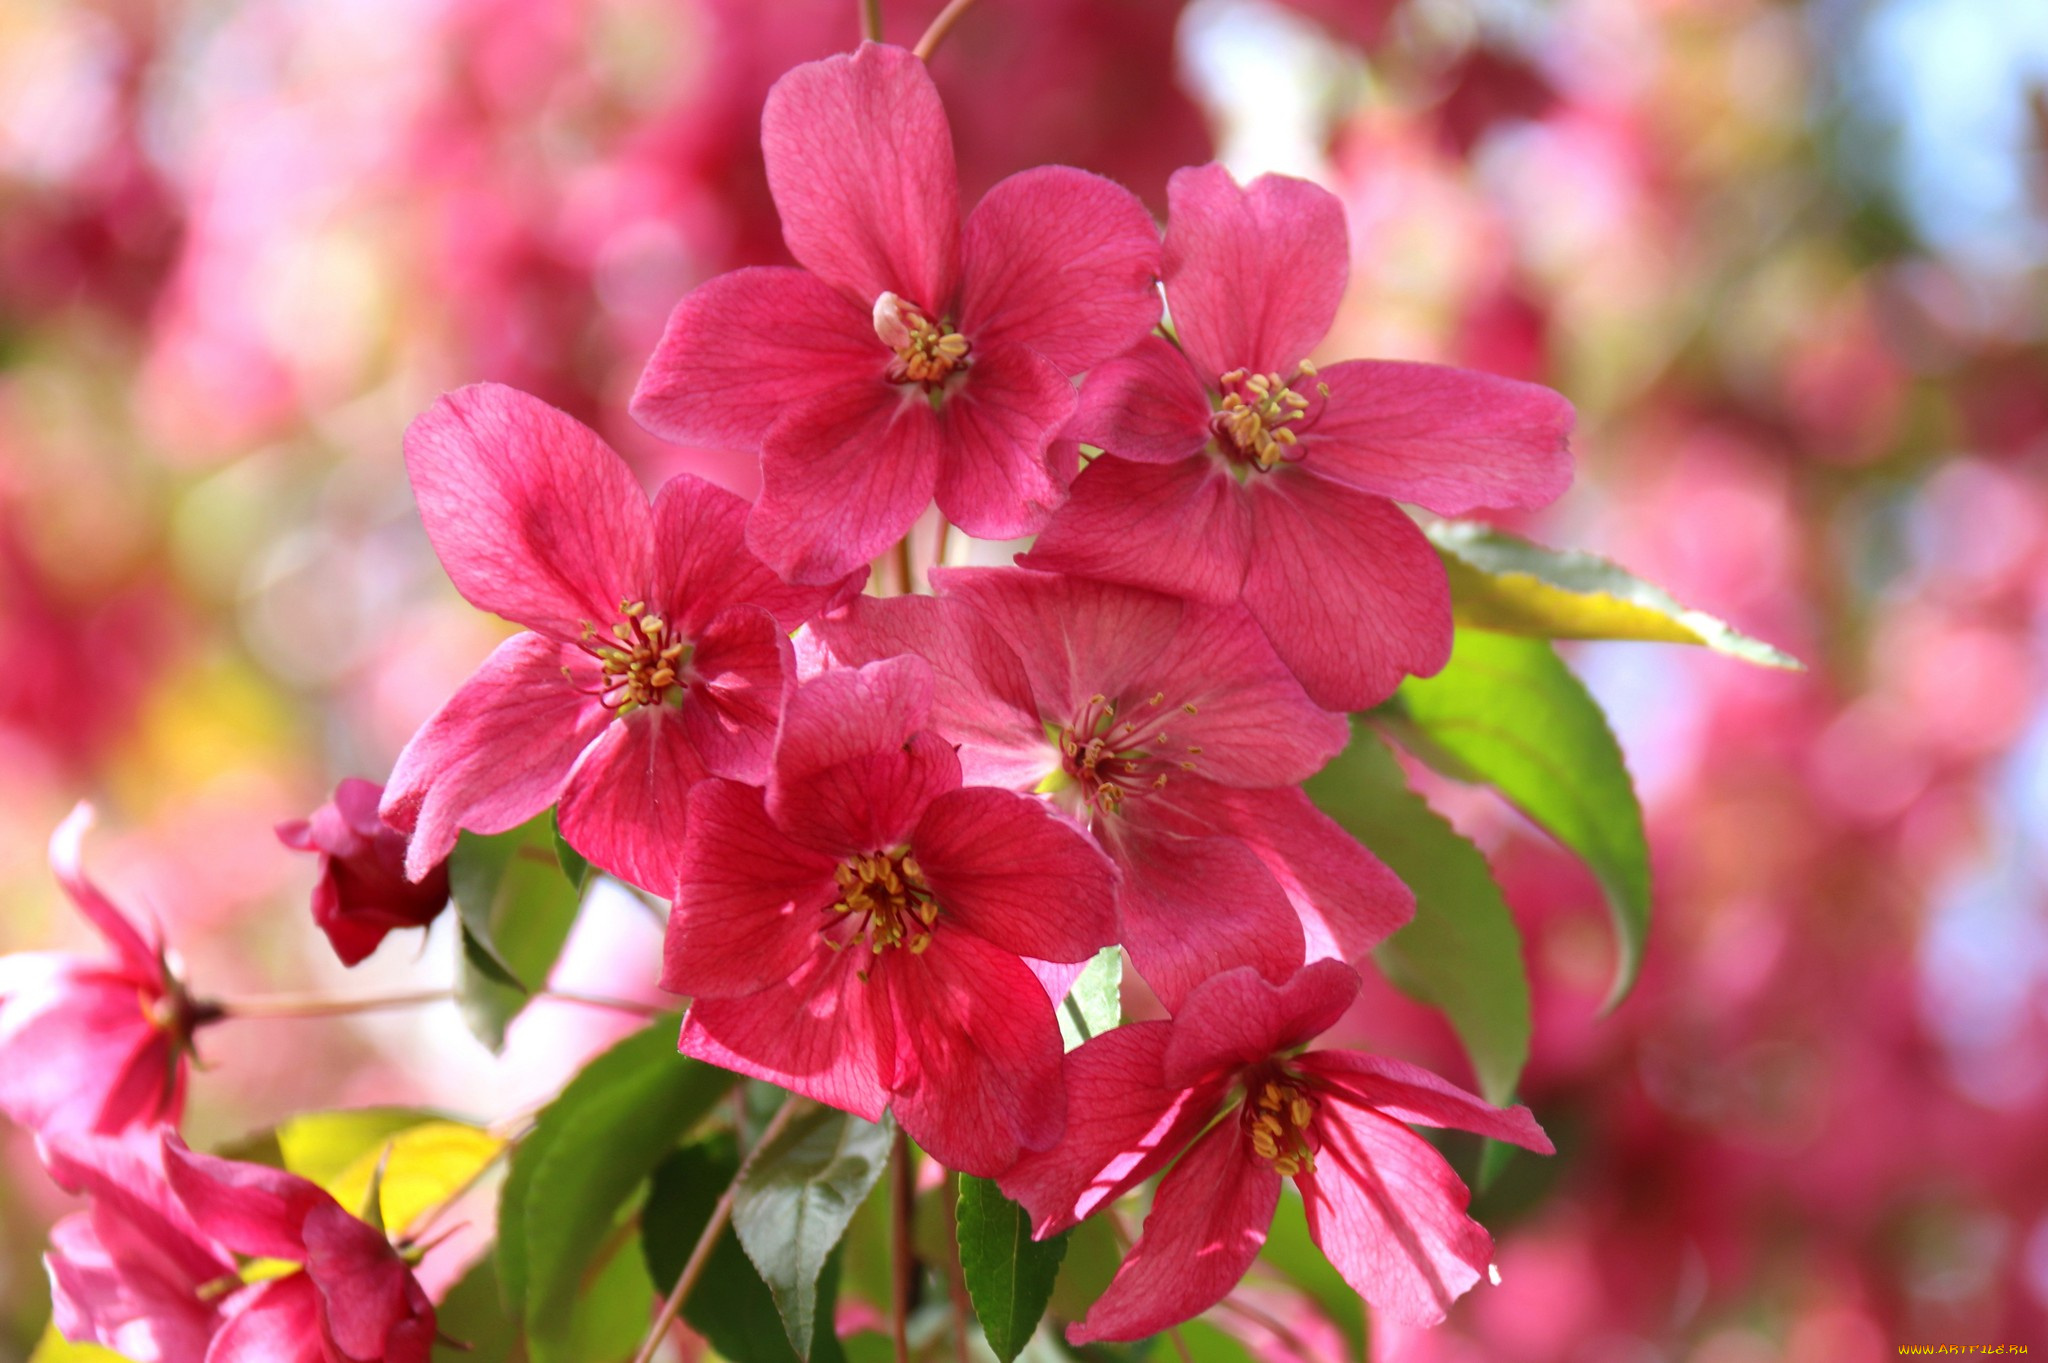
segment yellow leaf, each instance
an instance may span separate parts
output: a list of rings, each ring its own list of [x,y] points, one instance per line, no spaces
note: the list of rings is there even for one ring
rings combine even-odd
[[[409,1128],[364,1153],[328,1185],[328,1191],[350,1212],[361,1212],[379,1162],[384,1159],[387,1144],[390,1152],[382,1177],[380,1202],[384,1224],[393,1235],[400,1235],[426,1213],[440,1206],[477,1179],[502,1150],[505,1142],[480,1129],[453,1121],[434,1120]]]

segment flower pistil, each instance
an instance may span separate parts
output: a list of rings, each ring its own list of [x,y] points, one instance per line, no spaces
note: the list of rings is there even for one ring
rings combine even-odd
[[[835,952],[864,933],[871,952],[877,955],[900,946],[919,956],[929,947],[939,908],[915,858],[906,850],[854,855],[834,870],[841,897],[831,905],[831,911],[856,924],[848,935],[826,939]]]
[[[1222,394],[1220,409],[1211,418],[1211,430],[1221,440],[1226,441],[1239,458],[1267,472],[1281,462],[1298,458],[1297,436],[1291,425],[1305,419],[1312,401],[1288,385],[1305,378],[1313,380],[1316,370],[1310,362],[1303,360],[1294,380],[1283,379],[1279,373],[1255,374],[1239,368],[1221,376],[1218,383]],[[1318,385],[1319,391],[1327,397],[1327,386]]]
[[[601,642],[595,625],[584,622],[580,646],[599,662],[604,677],[595,691],[607,707],[624,713],[632,709],[681,700],[680,678],[691,653],[689,641],[671,632],[665,619],[648,613],[644,601],[620,601],[621,621],[611,627],[612,642]]]
[[[965,369],[971,346],[967,339],[946,324],[933,322],[896,294],[887,291],[878,297],[873,312],[876,335],[897,354],[887,373],[891,383],[921,383],[928,391],[939,387],[956,369]]]

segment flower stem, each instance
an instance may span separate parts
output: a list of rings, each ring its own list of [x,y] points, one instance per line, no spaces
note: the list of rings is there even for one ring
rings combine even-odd
[[[730,1220],[738,1186],[751,1170],[755,1158],[780,1135],[800,1109],[808,1109],[810,1101],[792,1094],[784,1102],[740,1165],[732,1181],[722,1194],[654,1322],[634,1358],[634,1363],[650,1363],[701,1275],[713,1249]]]
[[[881,0],[859,0],[862,40],[880,42],[882,37]]]
[[[290,1019],[336,1017],[429,1005],[455,999],[454,990],[441,989],[388,995],[351,998],[305,994],[262,995],[220,1001],[214,1005],[223,1019]]]
[[[948,1238],[954,1247],[951,1262],[945,1267],[954,1318],[955,1363],[972,1363],[970,1336],[971,1299],[965,1283],[958,1250],[959,1238],[957,1208],[960,1195],[960,1174],[948,1175],[943,1202]]]
[[[897,542],[894,552],[898,594],[906,596],[915,594],[910,543],[910,532],[906,531],[905,535]]]
[[[949,521],[942,513],[938,518],[935,544],[930,567],[937,568],[946,566],[946,557],[951,526]],[[927,576],[927,584],[932,586],[929,570]]]
[[[912,1233],[915,1210],[915,1187],[908,1138],[899,1127],[895,1137],[890,1166],[892,1214],[891,1240],[894,1286],[891,1315],[891,1330],[895,1363],[908,1363],[907,1319],[915,1286],[916,1263],[912,1241]]]
[[[927,60],[957,22],[973,4],[976,0],[949,0],[948,4],[932,21],[913,49],[915,55],[920,59]]]

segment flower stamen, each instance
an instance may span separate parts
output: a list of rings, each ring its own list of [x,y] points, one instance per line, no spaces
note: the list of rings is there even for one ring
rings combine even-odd
[[[864,935],[871,953],[878,955],[895,948],[907,948],[912,955],[920,955],[930,946],[939,908],[916,860],[907,849],[855,855],[835,868],[834,876],[842,894],[829,910],[840,917],[827,924],[827,944],[836,952]],[[849,932],[835,933],[840,920],[854,924]]]
[[[1220,376],[1219,386],[1223,394],[1220,409],[1211,416],[1211,430],[1239,459],[1267,472],[1282,462],[1301,458],[1293,424],[1306,420],[1312,401],[1288,385],[1292,382],[1315,377],[1314,365],[1303,360],[1294,380],[1286,380],[1279,373],[1253,374],[1242,368]],[[1318,384],[1318,392],[1327,397],[1327,386]]]
[[[1275,1172],[1286,1178],[1315,1171],[1314,1152],[1308,1135],[1318,1104],[1302,1087],[1283,1078],[1270,1077],[1258,1084],[1243,1108],[1248,1138],[1255,1154],[1270,1164]]]
[[[692,651],[689,641],[674,633],[662,617],[648,613],[645,601],[620,601],[621,621],[610,628],[611,641],[604,640],[593,623],[584,621],[579,645],[599,663],[603,675],[598,685],[586,692],[598,696],[606,707],[624,714],[636,708],[663,703],[680,703],[683,694],[680,683]]]
[[[873,313],[876,335],[897,355],[887,371],[891,383],[919,383],[929,391],[938,387],[956,370],[966,368],[971,346],[966,338],[946,324],[935,323],[893,292],[884,292],[876,301]]]

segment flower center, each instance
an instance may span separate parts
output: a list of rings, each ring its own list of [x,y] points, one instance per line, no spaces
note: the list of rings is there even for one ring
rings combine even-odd
[[[965,370],[971,346],[967,339],[946,324],[932,322],[907,301],[887,291],[876,300],[873,316],[878,337],[897,355],[887,372],[891,383],[920,383],[929,391],[938,387],[956,370]]]
[[[922,954],[930,945],[939,909],[914,857],[905,848],[895,851],[856,855],[837,867],[834,874],[842,896],[829,908],[840,917],[827,926],[827,942],[835,952],[864,936],[871,953],[878,955],[893,948],[905,947],[914,955]],[[835,932],[841,921],[852,925],[844,932]]]
[[[603,676],[598,686],[587,694],[598,695],[605,706],[623,714],[639,707],[682,702],[680,680],[692,651],[688,641],[672,631],[661,617],[647,613],[645,602],[620,601],[621,621],[611,627],[611,639],[605,640],[590,621],[583,624],[581,647],[599,663]]]
[[[1318,1105],[1303,1087],[1282,1076],[1270,1076],[1256,1083],[1245,1104],[1243,1117],[1253,1151],[1284,1178],[1315,1171],[1314,1155],[1308,1133]]]
[[[1063,774],[1080,789],[1083,801],[1106,813],[1114,813],[1126,797],[1165,787],[1173,770],[1193,771],[1202,748],[1191,744],[1174,753],[1165,721],[1173,713],[1197,714],[1197,707],[1188,703],[1175,710],[1164,707],[1164,693],[1157,693],[1127,716],[1120,715],[1118,703],[1097,693],[1058,735]]]
[[[1267,472],[1282,462],[1298,459],[1297,436],[1291,425],[1304,420],[1312,401],[1292,388],[1278,373],[1254,374],[1239,368],[1220,377],[1221,407],[1211,417],[1211,432],[1229,447],[1239,460]],[[1315,376],[1314,366],[1304,359],[1294,381]],[[1327,385],[1317,384],[1322,396],[1327,396]]]

